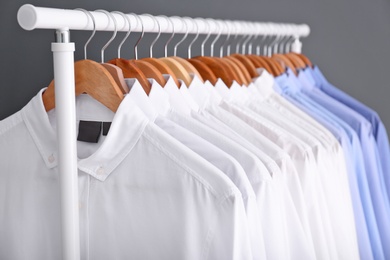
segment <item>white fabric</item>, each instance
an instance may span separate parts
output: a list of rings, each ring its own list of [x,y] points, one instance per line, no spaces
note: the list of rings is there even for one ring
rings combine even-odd
[[[164,131],[202,157],[219,169],[230,178],[240,191],[242,195],[247,217],[252,247],[253,259],[265,259],[265,251],[263,241],[261,224],[254,191],[244,170],[239,162],[229,154],[188,130],[182,127],[165,117],[158,115],[147,95],[143,90],[140,84],[134,80],[125,79],[130,89],[129,95],[137,105],[149,118],[152,121]],[[150,80],[152,88],[159,88],[158,83],[154,80]]]
[[[83,259],[252,259],[245,210],[239,190],[222,172],[154,125],[150,123],[129,97],[125,98],[115,115],[96,101],[86,95],[81,95],[77,100],[77,120],[100,120],[113,119],[110,131],[99,147],[90,147],[89,143],[78,142],[79,150],[84,153],[78,164],[80,211],[81,255]],[[0,259],[61,259],[59,178],[57,169],[55,133],[42,103],[41,91],[21,111],[0,122],[0,220]]]
[[[265,98],[262,102],[251,103],[249,107],[258,114],[264,115],[276,122],[291,133],[305,141],[310,146],[315,158],[319,179],[318,184],[322,186],[323,194],[323,200],[327,205],[329,212],[329,222],[332,228],[334,240],[334,246],[340,258],[349,258],[353,259],[359,257],[355,225],[345,160],[342,150],[338,142],[325,130],[316,122],[306,115],[302,115],[303,112],[297,109],[290,109],[291,105],[276,96],[273,90],[273,83],[269,74],[263,72],[259,80],[255,80],[257,93],[262,93]],[[273,103],[274,109],[270,108],[270,105],[265,105],[265,102]],[[315,137],[320,141],[316,143]],[[317,250],[317,256],[321,254]],[[331,229],[325,229],[326,232]],[[263,116],[260,120],[264,120]],[[288,109],[283,108],[288,106]],[[295,115],[291,112],[294,111]]]
[[[293,203],[291,194],[287,187],[287,175],[296,174],[294,166],[291,162],[291,160],[287,154],[269,140],[244,123],[240,119],[219,107],[215,106],[211,106],[206,109],[210,114],[214,115],[219,120],[257,147],[261,148],[269,156],[276,162],[281,170],[281,174],[274,175],[273,178],[278,184],[279,190],[282,197],[282,202],[287,215],[286,221],[287,225],[287,239],[289,246],[291,259],[310,259],[314,257],[314,251],[312,247],[311,242],[305,233],[303,226],[296,209]]]

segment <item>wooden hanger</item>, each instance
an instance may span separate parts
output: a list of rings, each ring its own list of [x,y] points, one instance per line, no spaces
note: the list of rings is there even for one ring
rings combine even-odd
[[[141,70],[131,62],[128,60],[120,58],[115,59],[111,60],[108,62],[117,66],[122,69],[123,74],[125,78],[136,78],[139,82],[145,91],[148,96],[149,94],[151,89],[151,85],[147,78]]]
[[[213,58],[214,57],[198,56],[193,58],[192,58],[200,61],[209,67],[217,78],[220,78],[229,88],[233,83],[235,79],[233,74],[231,71],[224,62]]]
[[[285,68],[283,68],[283,66],[278,62],[274,60],[270,57],[264,57],[267,62],[276,68],[276,73],[275,77],[277,77],[281,75],[285,72]]]
[[[245,77],[240,68],[236,65],[236,61],[230,59],[225,57],[221,58],[218,58],[222,61],[226,63],[226,64],[230,69],[234,76],[236,82],[240,85],[242,85],[246,83],[246,81]]]
[[[157,83],[161,86],[165,86],[166,82],[166,80],[163,76],[161,72],[153,65],[145,61],[141,60],[130,60],[130,62],[131,62],[141,70],[147,78],[151,78],[157,81]]]
[[[214,73],[209,67],[199,60],[195,59],[187,59],[187,61],[191,63],[197,70],[205,81],[208,80],[213,85],[215,85],[218,79],[217,78]]]
[[[129,88],[126,83],[122,72],[120,68],[112,64],[102,62],[104,61],[104,52],[108,45],[113,41],[115,37],[117,32],[116,27],[116,23],[114,33],[110,39],[103,47],[101,50],[102,63],[101,64],[106,70],[113,78],[121,90],[122,94],[125,94],[129,92]],[[88,19],[88,15],[92,20],[93,24],[93,31],[91,35],[87,41],[84,46],[84,59],[87,60],[87,47],[90,42],[94,36],[96,32],[96,26],[94,16],[87,10],[80,8],[75,9],[84,12]],[[108,12],[104,10],[96,10],[96,11],[105,13],[108,17],[113,19],[113,16]]]
[[[286,68],[287,67],[291,69],[296,76],[297,74],[297,72],[295,67],[293,63],[283,54],[273,54],[271,58],[277,61],[283,66]]]
[[[121,89],[107,70],[100,64],[91,60],[83,60],[75,62],[75,90],[76,96],[85,93],[89,95],[104,105],[115,113],[124,97]],[[51,110],[55,107],[54,79],[45,91],[42,96],[44,106],[47,112]]]
[[[249,85],[249,84],[251,81],[251,77],[248,71],[245,67],[241,62],[241,61],[236,58],[237,57],[229,56],[228,56],[223,57],[230,61],[234,64],[232,64],[235,69],[238,70],[239,76],[241,77],[242,85]]]
[[[267,70],[268,73],[273,74],[274,72],[272,70],[271,66],[270,66],[256,55],[247,55],[247,57],[251,60],[255,67],[256,68],[262,68],[266,70]]]
[[[190,75],[192,74],[196,76],[203,82],[205,82],[204,81],[201,75],[195,67],[189,62],[185,59],[177,56],[172,56],[171,58],[179,62],[186,70]]]
[[[279,75],[280,71],[278,67],[273,63],[268,60],[268,57],[264,56],[256,55],[251,56],[253,57],[259,62],[262,64],[265,64],[262,66],[267,66],[271,69],[270,70],[269,72],[274,76],[275,76]]]
[[[174,59],[173,59],[170,57],[164,57],[158,59],[160,60],[166,64],[172,71],[177,78],[178,79],[183,80],[183,81],[187,86],[191,83],[192,79],[190,74],[187,71],[179,62]]]
[[[295,55],[291,53],[288,53],[284,54],[294,65],[296,69],[296,70],[303,69],[307,66],[306,65],[300,58],[300,57]]]
[[[151,64],[163,74],[170,75],[178,87],[180,86],[180,84],[176,76],[168,65],[167,65],[162,61],[156,58],[149,57],[151,58],[144,58],[141,60]],[[161,86],[164,87],[164,85]]]
[[[292,55],[294,55],[298,57],[305,63],[306,67],[308,67],[313,68],[313,64],[309,58],[303,54],[299,53],[291,52]]]
[[[250,78],[255,78],[259,76],[258,72],[256,70],[256,66],[255,68],[254,64],[249,57],[250,56],[239,54],[232,54],[231,56],[235,57],[237,59],[243,64],[250,75]]]
[[[113,78],[120,88],[123,94],[127,94],[129,92],[129,88],[124,79],[124,76],[122,70],[118,67],[112,64],[106,63],[102,63],[101,65],[110,73]]]

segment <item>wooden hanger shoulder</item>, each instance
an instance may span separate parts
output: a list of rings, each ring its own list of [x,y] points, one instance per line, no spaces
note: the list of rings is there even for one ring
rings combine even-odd
[[[105,63],[100,64],[109,72],[115,81],[121,89],[123,94],[127,94],[129,92],[129,88],[124,79],[123,73],[121,69],[113,64]]]
[[[201,75],[195,67],[189,62],[187,60],[180,57],[174,56],[170,57],[174,59],[177,61],[186,69],[189,74],[192,74],[196,76],[202,81],[204,81]]]
[[[114,59],[109,61],[109,63],[113,64],[121,68],[124,76],[126,78],[136,78],[139,82],[145,91],[147,95],[149,94],[151,89],[151,85],[147,78],[142,71],[136,66],[128,60],[119,58],[118,59]]]
[[[313,64],[309,58],[303,54],[299,53],[292,52],[291,54],[292,54],[298,57],[305,63],[306,67],[308,67],[313,68]]]
[[[301,60],[299,56],[297,56],[292,53],[286,53],[288,54],[284,54],[295,66],[296,70],[302,69],[306,67],[305,63]]]
[[[233,79],[240,85],[244,84],[243,74],[241,72],[237,66],[235,66],[234,62],[228,59],[224,58],[220,58],[214,57],[214,58],[220,60],[218,61],[224,64],[231,75],[233,75]],[[227,86],[230,87],[231,85]]]
[[[156,58],[143,58],[142,60],[147,62],[151,64],[155,67],[163,74],[170,75],[174,81],[177,86],[180,86],[180,84],[176,76],[168,65],[167,65],[162,61]],[[163,85],[162,87],[164,87]]]
[[[217,78],[213,72],[209,67],[199,60],[195,59],[187,59],[187,61],[191,63],[197,70],[201,75],[204,80],[208,80],[213,85],[215,85],[217,81]]]
[[[183,80],[183,81],[187,86],[191,83],[192,79],[190,74],[187,71],[179,62],[174,59],[173,59],[170,57],[162,57],[164,58],[159,58],[159,60],[163,61],[166,65],[170,67],[174,74],[177,78]]]
[[[133,64],[137,66],[144,74],[147,78],[150,78],[155,79],[160,86],[165,86],[166,82],[166,81],[161,72],[155,67],[151,64],[145,61],[141,60],[132,60]]]
[[[251,60],[247,55],[238,54],[234,54],[230,56],[232,56],[239,60],[245,67],[249,74],[250,74],[250,78],[255,78],[259,76],[259,75],[256,70],[256,68]]]
[[[297,74],[297,73],[296,69],[294,65],[285,55],[281,54],[273,54],[272,59],[274,59],[280,62],[281,63],[285,64],[283,65],[291,69],[296,76]]]
[[[214,57],[198,56],[191,59],[196,59],[202,62],[211,69],[214,74],[217,78],[219,78],[229,87],[233,84],[234,76],[230,71],[226,64],[216,59]]]
[[[256,55],[248,55],[247,57],[252,61],[256,68],[262,68],[266,70],[267,70],[268,73],[273,74],[272,68],[266,62],[262,60],[260,56]]]
[[[241,75],[241,79],[243,83],[243,85],[248,85],[251,81],[251,77],[248,71],[245,66],[244,66],[240,60],[235,57],[231,56],[225,56],[227,57],[223,57],[233,62],[233,64],[232,65],[236,67],[236,71],[237,69]]]
[[[108,71],[99,63],[89,60],[83,60],[75,62],[75,95],[77,96],[83,93],[86,93],[104,105],[115,113],[124,97],[122,91]],[[49,111],[55,107],[54,81],[52,81],[45,92],[43,94],[42,98],[46,111]]]

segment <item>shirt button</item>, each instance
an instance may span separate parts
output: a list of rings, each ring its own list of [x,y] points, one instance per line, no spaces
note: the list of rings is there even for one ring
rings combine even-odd
[[[101,167],[97,170],[97,174],[100,175],[104,174],[104,172],[105,172],[103,167]]]
[[[51,154],[48,158],[49,163],[53,163],[55,161],[55,157],[52,155]]]

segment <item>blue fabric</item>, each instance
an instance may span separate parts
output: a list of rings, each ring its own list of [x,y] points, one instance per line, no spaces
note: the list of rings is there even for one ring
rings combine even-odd
[[[384,254],[390,258],[390,250],[383,248],[382,244],[387,246],[390,241],[389,233],[390,224],[388,218],[390,211],[387,198],[383,192],[383,187],[378,174],[370,174],[373,172],[377,173],[377,160],[371,155],[376,153],[372,150],[372,146],[368,145],[369,151],[364,147],[360,147],[361,143],[359,137],[352,127],[356,127],[355,121],[350,121],[349,119],[345,122],[338,115],[338,111],[329,111],[319,104],[310,99],[306,94],[304,89],[299,81],[290,73],[289,76],[285,75],[277,78],[278,85],[277,90],[289,100],[317,120],[331,131],[341,142],[346,154],[353,157],[348,161],[353,163],[347,168],[354,171],[349,171],[349,180],[351,186],[356,184],[352,175],[355,175],[357,179],[359,194],[356,194],[356,187],[351,189],[351,195],[353,203],[356,222],[356,228],[358,236],[359,248],[362,259],[372,259],[373,254],[375,259],[384,259]],[[346,134],[349,139],[349,143],[339,138]],[[359,202],[364,210],[364,217],[359,209]],[[311,79],[306,79],[309,84]],[[364,140],[364,144],[370,141]],[[363,130],[360,134],[364,135]]]
[[[375,138],[379,153],[380,161],[384,176],[387,194],[390,201],[390,147],[387,132],[382,121],[377,113],[373,110],[362,103],[334,86],[328,82],[321,72],[317,66],[313,69],[307,69],[307,74],[313,77],[316,77],[318,84],[315,84],[315,86],[328,95],[344,104],[357,112],[367,119],[372,125],[374,138]]]

